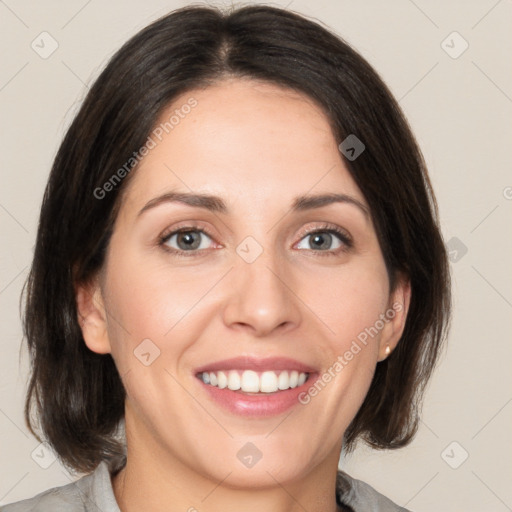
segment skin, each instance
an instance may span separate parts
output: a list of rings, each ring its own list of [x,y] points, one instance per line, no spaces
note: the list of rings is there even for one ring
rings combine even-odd
[[[299,195],[337,192],[349,195],[369,207],[345,166],[325,114],[308,97],[270,84],[244,79],[230,79],[205,89],[190,91],[175,100],[162,115],[162,121],[193,96],[199,104],[145,156],[126,187],[104,266],[95,280],[77,287],[77,301],[85,343],[94,352],[112,354],[127,392],[125,411],[128,458],[126,467],[113,478],[114,493],[122,511],[202,511],[336,511],[335,481],[343,434],[363,402],[378,362],[386,358],[386,345],[393,351],[403,331],[411,289],[404,278],[391,295],[386,269],[373,224],[358,207],[348,203],[336,203],[302,212],[291,212],[292,200]],[[298,405],[281,415],[268,418],[244,418],[225,411],[209,399],[193,370],[209,362],[241,355],[260,357],[289,356],[319,369],[322,374],[348,349],[361,331],[375,323],[396,301],[404,306],[307,405]],[[222,198],[230,211],[221,213],[179,203],[164,202],[139,214],[150,200],[171,191],[214,194]],[[175,236],[159,246],[160,235],[196,223],[213,236],[198,234],[201,244],[193,256],[178,256],[167,250],[187,247]],[[334,236],[319,246],[303,231],[321,227],[326,222],[343,229],[354,240],[351,248]],[[236,253],[236,248],[248,235],[255,239],[264,252],[250,264]],[[237,459],[237,452],[249,441],[262,452],[261,461],[248,469]],[[147,367],[133,353],[145,338],[157,346],[161,354]]]

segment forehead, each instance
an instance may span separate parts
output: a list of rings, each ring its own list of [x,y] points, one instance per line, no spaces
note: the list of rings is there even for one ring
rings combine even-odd
[[[248,201],[255,207],[264,207],[270,202],[280,202],[308,192],[338,192],[349,193],[364,202],[364,198],[344,165],[328,119],[320,107],[306,95],[271,84],[247,80],[231,79],[203,89],[191,90],[177,97],[162,113],[151,133],[152,147],[140,163],[126,193],[126,200],[133,207],[167,190],[198,191],[235,198],[239,201]]]

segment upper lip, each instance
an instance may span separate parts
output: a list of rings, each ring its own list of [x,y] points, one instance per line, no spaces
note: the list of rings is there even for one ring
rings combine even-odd
[[[306,373],[313,373],[317,370],[292,358],[283,357],[258,358],[247,356],[239,356],[239,357],[221,360],[206,364],[195,369],[196,373],[200,373],[209,371],[232,370],[238,369],[243,370],[263,371],[266,370],[294,370]]]

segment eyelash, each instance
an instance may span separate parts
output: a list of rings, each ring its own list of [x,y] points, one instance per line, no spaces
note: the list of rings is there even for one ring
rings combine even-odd
[[[352,238],[344,231],[332,224],[326,223],[321,226],[310,229],[300,235],[300,241],[307,236],[319,233],[328,233],[337,236],[345,246],[337,249],[324,251],[311,249],[308,249],[312,251],[317,252],[319,256],[336,256],[340,253],[348,252],[353,246]],[[163,250],[178,256],[190,257],[196,256],[203,250],[197,250],[185,251],[168,247],[166,244],[171,237],[176,234],[191,232],[197,232],[202,233],[214,240],[213,235],[205,228],[193,224],[179,228],[169,232],[164,232],[158,239],[158,246],[161,246]]]

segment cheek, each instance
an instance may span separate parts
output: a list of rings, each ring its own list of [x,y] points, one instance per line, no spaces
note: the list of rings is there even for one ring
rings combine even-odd
[[[389,284],[384,262],[375,258],[366,260],[362,259],[358,262],[325,276],[322,286],[313,287],[311,282],[306,293],[313,305],[312,309],[319,312],[319,315],[330,329],[333,348],[339,353],[347,349],[353,340],[376,324],[388,304]],[[364,338],[364,334],[359,337]]]
[[[340,432],[346,428],[349,420],[354,417],[365,397],[372,380],[376,366],[383,324],[380,318],[385,313],[388,302],[389,284],[384,262],[376,258],[371,261],[360,260],[358,263],[332,274],[330,279],[326,279],[321,290],[312,287],[308,290],[313,310],[321,312],[319,315],[328,329],[326,352],[328,353],[322,375],[323,384],[318,384],[312,395],[323,395],[318,404],[324,411],[329,410],[333,413],[332,423],[339,425]],[[342,403],[343,414],[338,414]],[[323,393],[324,388],[329,391]]]
[[[107,307],[109,318],[108,332],[112,349],[112,354],[119,369],[125,373],[135,365],[139,370],[139,362],[135,359],[139,352],[157,354],[154,365],[161,366],[167,363],[168,369],[175,366],[181,354],[200,334],[209,317],[204,310],[208,301],[203,299],[208,290],[212,288],[219,279],[218,274],[209,272],[202,275],[195,272],[172,269],[160,263],[155,264],[146,258],[136,258],[126,255],[108,269],[108,288]]]

